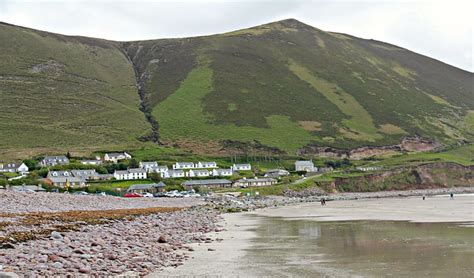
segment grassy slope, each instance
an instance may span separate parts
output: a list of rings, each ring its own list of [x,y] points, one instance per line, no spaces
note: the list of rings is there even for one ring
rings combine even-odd
[[[349,148],[366,145],[383,145],[396,143],[407,134],[417,134],[447,143],[463,139],[474,140],[472,128],[474,104],[472,74],[390,44],[322,31],[294,20],[288,20],[224,34],[205,37],[130,42],[120,43],[88,38],[63,36],[0,23],[0,153],[14,154],[21,149],[64,149],[131,148],[140,144],[135,139],[151,130],[138,108],[139,102],[136,90],[133,69],[121,52],[121,46],[132,59],[144,85],[146,108],[153,113],[160,125],[161,139],[168,142],[203,141],[214,143],[223,139],[246,141],[258,140],[265,145],[279,148],[293,154],[295,150],[309,144],[326,145],[342,148]]]
[[[133,70],[124,56],[114,43],[94,39],[69,37],[1,24],[0,26],[0,150],[27,148],[47,148],[72,149],[84,146],[97,148],[135,145],[136,139],[148,130],[149,126],[138,109],[139,98],[136,92]]]
[[[473,136],[467,132],[462,118],[474,107],[472,85],[472,74],[395,46],[371,40],[364,40],[341,34],[327,33],[293,20],[289,20],[219,35],[176,40],[165,40],[134,42],[129,48],[141,70],[147,76],[146,91],[150,106],[161,127],[161,138],[167,141],[182,139],[200,141],[227,139],[246,141],[257,140],[266,145],[280,148],[290,153],[308,143],[347,148],[366,145],[383,145],[396,143],[407,134],[417,134],[449,144],[461,139],[472,140]]]

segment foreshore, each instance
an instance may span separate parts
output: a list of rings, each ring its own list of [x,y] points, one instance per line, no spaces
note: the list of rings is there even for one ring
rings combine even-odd
[[[353,221],[358,220],[389,221],[434,222],[454,222],[466,227],[474,227],[474,196],[470,194],[457,194],[452,201],[448,195],[431,195],[424,200],[418,196],[402,197],[395,197],[379,199],[370,198],[362,199],[346,199],[328,202],[325,207],[315,203],[301,203],[285,206],[264,208],[257,210],[223,215],[224,232],[210,233],[209,237],[223,239],[222,241],[213,241],[210,245],[193,244],[194,252],[190,254],[191,258],[184,264],[175,268],[165,268],[148,276],[152,277],[214,276],[249,277],[259,277],[252,269],[259,266],[252,264],[251,258],[246,256],[246,250],[253,247],[252,240],[256,238],[255,231],[260,224],[262,219],[268,217],[277,217],[281,219],[292,220],[300,219],[318,221]]]
[[[294,218],[303,217],[326,221],[333,220],[382,219],[421,221],[472,221],[472,203],[462,203],[457,199],[464,199],[459,193],[474,193],[474,187],[444,189],[365,193],[347,193],[325,196],[314,196],[294,198],[276,197],[249,199],[226,196],[203,199],[196,198],[168,199],[127,199],[111,197],[78,196],[50,193],[22,193],[0,192],[0,206],[2,210],[0,216],[0,271],[13,272],[21,276],[32,276],[77,275],[82,274],[99,276],[138,275],[164,276],[169,275],[231,275],[252,276],[237,262],[245,262],[244,251],[253,235],[251,228],[258,224],[258,217],[281,217]],[[430,197],[435,195],[455,193],[455,200],[449,203],[449,197]],[[317,203],[321,197],[330,200],[324,208]],[[399,197],[428,195],[427,201],[422,201],[420,197],[404,198]],[[227,211],[247,211],[243,213],[220,213]],[[415,215],[419,218],[409,217]]]

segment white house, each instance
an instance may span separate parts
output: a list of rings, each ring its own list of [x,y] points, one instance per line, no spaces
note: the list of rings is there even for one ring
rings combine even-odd
[[[63,177],[67,178],[69,177],[73,177],[72,173],[69,171],[49,171],[47,175],[47,178],[54,178]]]
[[[148,173],[153,172],[154,172],[154,169],[158,167],[158,163],[155,161],[143,161],[139,163],[139,167],[147,171]]]
[[[29,168],[23,163],[8,163],[6,164],[0,164],[0,172],[8,172],[15,173],[26,174],[29,172]]]
[[[216,162],[197,162],[199,163],[195,164],[195,168],[216,168],[218,167]]]
[[[232,170],[237,171],[250,171],[251,169],[251,165],[249,164],[233,164],[232,169]]]
[[[104,160],[107,161],[111,162],[116,163],[120,160],[132,159],[132,156],[125,152],[122,153],[106,153],[104,156]]]
[[[316,172],[317,170],[317,169],[312,161],[296,161],[295,164],[295,171],[301,171],[312,172]]]
[[[69,159],[65,156],[46,156],[40,163],[41,166],[44,167],[59,165],[64,165],[69,164]]]
[[[86,165],[101,165],[102,163],[102,161],[100,160],[83,160],[82,159],[81,164]]]
[[[191,169],[187,174],[188,177],[209,177],[211,173],[206,169]]]
[[[192,169],[196,167],[195,166],[193,162],[177,162],[173,164],[173,169],[176,170]]]
[[[181,178],[185,177],[185,172],[182,170],[169,170],[165,172],[163,172],[161,173],[161,177],[164,178]]]
[[[132,180],[145,179],[147,178],[147,174],[146,170],[139,168],[131,168],[133,169],[123,170],[116,170],[113,175],[115,179],[120,180]]]
[[[231,169],[213,169],[212,171],[212,175],[215,176],[232,176],[233,174],[233,170]]]
[[[286,170],[282,169],[271,169],[267,171],[264,176],[267,177],[275,177],[288,176],[289,174],[290,173]]]

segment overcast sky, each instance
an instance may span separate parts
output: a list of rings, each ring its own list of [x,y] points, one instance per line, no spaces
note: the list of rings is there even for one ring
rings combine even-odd
[[[364,38],[369,38],[388,42],[417,52],[470,71],[474,71],[473,54],[473,19],[474,1],[467,0],[435,1],[389,1],[377,0],[355,1],[350,0],[340,1],[242,0],[173,1],[169,0],[141,1],[104,0],[100,1],[84,0],[80,1],[70,0],[52,0],[48,1],[36,0],[24,1],[0,0],[0,21],[63,34],[89,36],[117,40],[137,40],[204,35],[225,32],[287,18],[294,18],[320,29],[345,33]]]

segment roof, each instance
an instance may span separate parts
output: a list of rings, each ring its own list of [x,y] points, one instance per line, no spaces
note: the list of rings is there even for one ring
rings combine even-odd
[[[54,183],[60,182],[64,182],[65,183],[66,181],[73,182],[85,182],[85,180],[83,178],[79,177],[74,177],[70,176],[72,177],[52,177],[48,178],[50,180]]]
[[[91,175],[96,175],[97,173],[95,169],[86,169],[82,170],[71,170],[71,172],[74,176]]]
[[[215,169],[212,171],[223,172],[232,172],[234,171],[230,168],[226,169],[227,168],[217,168],[219,169]]]
[[[144,161],[140,162],[140,164],[145,165],[156,165],[157,167],[158,163],[155,161]]]
[[[11,163],[3,164],[3,169],[16,169],[20,167],[23,163],[21,162],[17,162],[19,163]]]
[[[302,166],[312,166],[315,164],[311,161],[297,161],[296,160],[295,165]]]
[[[62,155],[60,156],[45,156],[43,160],[68,160],[68,158],[66,156]]]
[[[48,174],[48,176],[57,177],[71,177],[72,175],[73,174],[69,171],[49,171]]]
[[[252,166],[248,163],[246,164],[233,164],[236,166]]]
[[[205,164],[218,164],[216,162],[212,161],[210,162],[200,162],[198,163]]]
[[[240,179],[236,182],[262,182],[260,181],[269,182],[276,182],[278,181],[272,178],[254,178],[252,179]]]
[[[146,173],[146,171],[144,169],[140,168],[134,168],[126,170],[130,173]]]
[[[177,164],[182,165],[194,165],[194,163],[192,162],[177,162],[174,164],[179,165]]]
[[[232,182],[228,180],[224,179],[210,179],[206,180],[189,180],[182,183],[182,185],[187,186],[200,185],[204,185],[221,184],[232,184]]]
[[[118,152],[115,152],[111,153],[107,153],[105,154],[109,157],[113,157],[126,156],[127,153],[126,152],[116,153]]]
[[[158,182],[160,183],[146,184],[137,184],[131,185],[128,189],[128,191],[133,190],[141,190],[155,188],[164,187],[167,185],[162,182]]]
[[[184,171],[182,170],[177,169],[179,170],[170,170],[167,172],[171,174],[174,173],[184,173]]]
[[[128,174],[128,171],[126,170],[115,170],[114,174]]]

